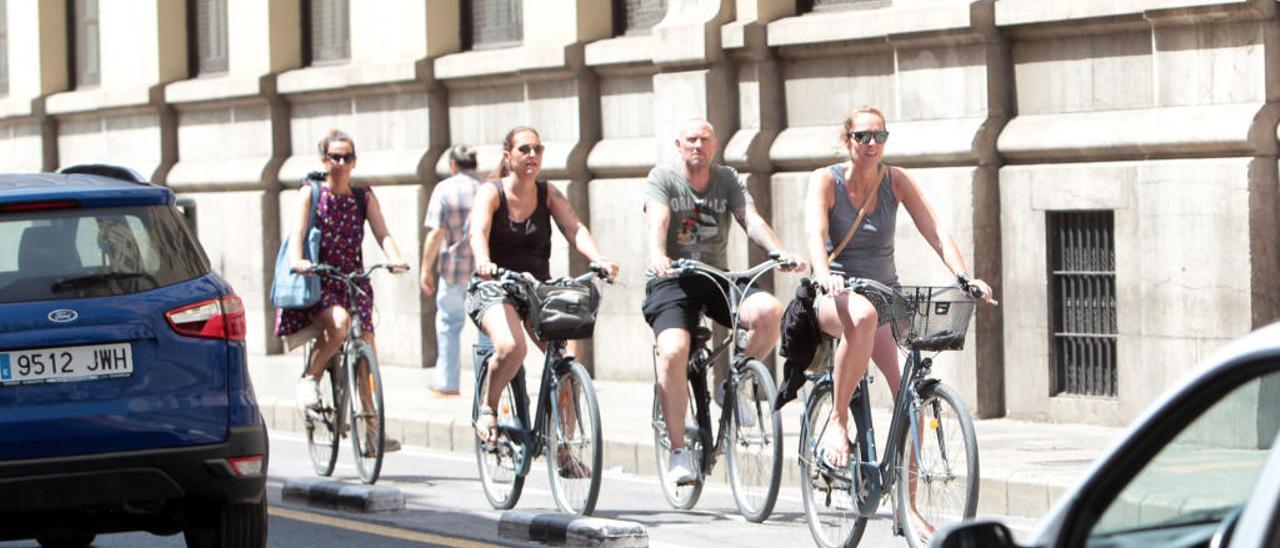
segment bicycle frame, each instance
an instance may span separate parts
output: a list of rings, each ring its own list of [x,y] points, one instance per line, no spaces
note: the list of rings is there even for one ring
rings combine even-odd
[[[822,459],[816,459],[817,465],[825,475],[848,481],[858,489],[859,517],[873,517],[885,492],[892,490],[898,478],[894,467],[900,448],[892,442],[903,435],[903,429],[915,426],[916,416],[914,407],[919,399],[917,395],[920,385],[939,382],[927,376],[933,359],[921,356],[920,350],[913,349],[908,351],[894,405],[887,439],[889,443],[882,460],[877,461],[874,430],[869,399],[869,375],[864,375],[854,392],[849,405],[849,411],[855,422],[859,443],[856,464],[852,469],[854,477],[847,477],[839,473]],[[809,377],[817,386],[833,386],[833,372],[829,366],[827,373]],[[806,407],[803,418],[806,424],[811,424]],[[827,340],[822,344],[835,344],[835,340]],[[804,447],[800,447],[801,455],[805,454]],[[916,453],[915,457],[919,463],[920,455]],[[809,442],[802,438],[800,444]],[[809,454],[818,454],[813,450]]]
[[[527,475],[534,456],[541,454],[546,446],[548,424],[544,420],[550,414],[551,394],[558,394],[559,376],[566,371],[570,362],[564,354],[565,341],[552,340],[547,342],[538,400],[533,425],[529,429],[529,400],[525,378],[525,367],[521,366],[512,379],[515,414],[519,421],[519,428],[499,425],[504,434],[524,450],[517,473],[520,477]],[[482,381],[487,374],[488,361],[493,352],[493,345],[476,343],[475,348],[475,365],[478,380]],[[473,410],[480,408],[485,395],[477,390],[473,400]],[[490,443],[490,451],[498,451],[497,445]],[[473,411],[473,422],[478,418]],[[576,417],[579,425],[582,418]]]

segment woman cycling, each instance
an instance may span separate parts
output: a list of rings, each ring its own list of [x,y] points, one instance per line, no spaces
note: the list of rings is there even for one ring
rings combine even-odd
[[[554,186],[539,178],[544,149],[539,133],[531,127],[515,127],[503,139],[503,157],[493,176],[492,184],[484,184],[477,190],[469,222],[469,236],[478,280],[473,283],[466,296],[466,309],[470,318],[492,342],[494,352],[488,364],[488,389],[475,424],[477,436],[484,441],[491,441],[496,434],[496,407],[503,389],[519,370],[527,351],[524,330],[536,341],[527,323],[529,302],[526,295],[509,292],[504,285],[491,279],[499,267],[516,272],[527,272],[539,280],[550,280],[551,220],[555,222],[566,239],[590,260],[605,267],[610,278],[616,277],[619,266],[601,254],[587,227],[580,222],[568,199]],[[560,462],[560,469],[572,468],[571,463]]]
[[[344,132],[333,129],[319,142],[319,151],[327,176],[321,187],[319,202],[315,207],[315,225],[321,232],[318,262],[338,268],[345,274],[363,271],[362,245],[366,220],[396,273],[407,271],[408,265],[386,226],[379,202],[371,189],[353,187],[350,178],[356,162],[355,142]],[[322,329],[307,369],[298,383],[296,395],[300,406],[311,407],[320,405],[319,382],[327,363],[344,341],[352,320],[352,311],[348,310],[346,285],[339,280],[324,278],[321,282],[321,299],[308,309],[278,309],[275,330],[276,336],[288,336],[316,323]],[[373,291],[366,279],[360,287],[364,292],[353,305],[363,331],[363,337],[376,352],[372,314]],[[291,241],[303,242],[312,205],[311,185],[305,185],[298,192],[296,215],[290,234]],[[301,245],[292,245],[292,269],[301,273],[314,265],[303,257]],[[399,449],[399,441],[386,439],[386,452]],[[361,386],[362,393],[368,386]]]
[[[954,275],[967,277],[967,268],[953,237],[941,224],[916,182],[903,170],[883,163],[883,148],[889,134],[882,112],[870,106],[853,109],[844,121],[840,139],[850,160],[814,170],[809,177],[805,208],[806,244],[814,269],[814,279],[826,294],[815,301],[820,327],[827,335],[841,338],[834,355],[834,410],[821,447],[823,456],[834,466],[845,467],[849,459],[848,406],[857,382],[865,374],[869,358],[874,360],[896,399],[900,378],[897,350],[886,318],[880,318],[876,307],[864,296],[844,291],[845,277],[868,278],[896,288],[898,282],[894,260],[894,239],[898,204],[904,206],[922,235]],[[859,218],[859,208],[866,212],[851,239],[829,264],[827,258]],[[988,284],[976,279],[969,282],[980,289],[989,301],[993,296]]]

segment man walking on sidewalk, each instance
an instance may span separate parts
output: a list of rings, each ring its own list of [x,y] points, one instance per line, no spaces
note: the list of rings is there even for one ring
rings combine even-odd
[[[477,164],[475,148],[459,143],[449,150],[451,176],[437,184],[431,195],[424,225],[428,230],[422,254],[420,285],[425,295],[436,294],[436,345],[437,355],[434,378],[429,389],[437,396],[447,397],[459,395],[460,355],[460,333],[465,322],[464,300],[469,279],[474,266],[470,248],[467,241],[467,222],[479,182],[475,172]],[[435,270],[439,264],[439,285],[437,288]]]

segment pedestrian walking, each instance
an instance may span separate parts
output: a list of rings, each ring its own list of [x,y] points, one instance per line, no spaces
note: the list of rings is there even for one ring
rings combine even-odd
[[[437,184],[431,194],[424,224],[428,231],[423,244],[420,285],[425,295],[435,295],[436,308],[435,329],[436,352],[435,373],[429,388],[432,393],[441,397],[450,397],[459,395],[460,357],[460,334],[466,319],[464,304],[466,291],[474,265],[468,238],[468,221],[477,189],[481,183],[476,174],[477,158],[475,148],[465,144],[457,144],[448,151],[451,176]]]

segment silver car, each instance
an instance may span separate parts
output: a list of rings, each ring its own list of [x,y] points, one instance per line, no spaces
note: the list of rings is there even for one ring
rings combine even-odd
[[[1109,548],[1147,546],[1173,547],[1248,548],[1280,546],[1280,451],[1275,444],[1280,425],[1280,322],[1258,330],[1228,345],[1145,413],[1104,457],[1097,461],[1081,483],[1057,502],[1040,524],[1028,547],[1090,547]],[[957,524],[940,532],[931,543],[936,548],[1018,547],[1005,524],[987,520]]]

